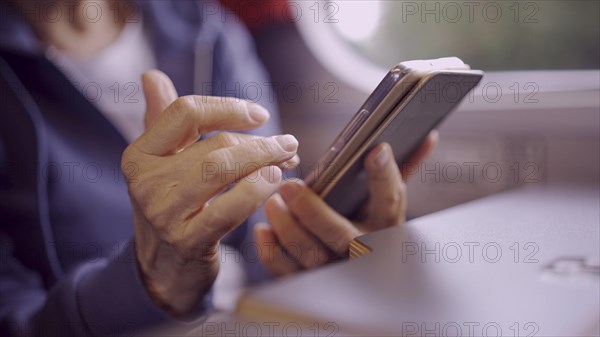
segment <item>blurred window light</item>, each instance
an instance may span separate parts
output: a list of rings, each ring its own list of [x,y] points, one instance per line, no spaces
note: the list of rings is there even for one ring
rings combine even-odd
[[[369,0],[371,1],[337,1],[333,2],[334,6],[328,6],[333,10],[337,11],[338,15],[334,22],[332,22],[333,26],[342,37],[350,41],[359,42],[370,38],[376,33],[381,15],[382,1]]]
[[[328,10],[328,19],[336,23],[330,24],[334,33],[350,47],[372,62],[386,69],[403,60],[437,58],[443,56],[458,56],[474,67],[488,71],[525,70],[553,70],[600,69],[600,1],[590,0],[491,1],[487,0],[463,1],[354,1],[341,1],[324,1],[324,8]]]
[[[476,110],[518,109],[521,96],[531,94],[528,90],[533,87],[536,93],[550,95],[543,103],[527,105],[531,109],[544,109],[580,106],[597,108],[600,83],[600,0],[509,0],[439,1],[435,0],[417,1],[388,0],[384,1],[316,0],[293,2],[301,14],[295,22],[305,42],[324,67],[338,79],[365,93],[370,93],[390,68],[402,61],[418,59],[430,59],[448,56],[458,56],[473,68],[485,70],[486,76],[483,83],[491,83],[501,87],[503,97],[508,97],[514,92],[513,106],[487,103],[482,99],[461,108]],[[568,99],[551,94],[556,92],[571,93]],[[575,94],[586,94],[585,99],[573,99]],[[474,93],[478,98],[483,92],[481,88]]]

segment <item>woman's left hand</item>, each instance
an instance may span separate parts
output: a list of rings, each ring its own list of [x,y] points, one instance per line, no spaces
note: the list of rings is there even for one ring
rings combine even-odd
[[[309,188],[301,182],[288,182],[282,185],[279,192],[268,199],[265,205],[265,211],[269,224],[258,224],[255,229],[255,238],[261,252],[261,261],[269,271],[276,275],[285,275],[304,269],[310,269],[341,258],[347,257],[350,243],[357,236],[380,229],[401,224],[406,221],[407,196],[405,183],[402,177],[407,175],[405,170],[400,170],[394,159],[391,147],[386,143],[380,143],[367,156],[364,163],[368,178],[370,198],[365,207],[364,220],[354,222],[337,213]],[[419,164],[428,156],[438,142],[438,131],[433,131],[415,152],[407,163]]]

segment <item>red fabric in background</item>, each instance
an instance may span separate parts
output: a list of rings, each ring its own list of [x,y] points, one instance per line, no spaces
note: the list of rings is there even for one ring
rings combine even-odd
[[[238,15],[251,31],[276,23],[287,22],[291,21],[290,9],[290,5],[287,0],[267,0],[263,1],[251,0],[220,0],[221,4]]]

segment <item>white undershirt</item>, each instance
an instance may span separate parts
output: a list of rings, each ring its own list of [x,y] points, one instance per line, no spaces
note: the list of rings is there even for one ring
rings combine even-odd
[[[144,71],[156,68],[156,61],[149,37],[144,33],[142,19],[137,22],[127,23],[119,36],[112,44],[91,57],[84,57],[72,55],[53,47],[47,49],[46,55],[72,82],[84,95],[88,100],[93,103],[126,139],[131,142],[137,138],[144,130],[143,122],[144,118],[145,104],[141,82],[141,76]]]

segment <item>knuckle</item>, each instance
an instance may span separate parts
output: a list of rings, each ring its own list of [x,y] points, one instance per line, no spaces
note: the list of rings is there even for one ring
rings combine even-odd
[[[313,223],[316,225],[320,225],[325,222],[322,216],[322,212],[318,207],[314,207],[307,199],[306,194],[300,194],[294,202],[295,204],[291,206],[297,210],[301,210],[298,215],[302,218],[302,223]]]
[[[170,119],[178,124],[183,123],[191,122],[195,114],[194,112],[199,109],[193,96],[181,96],[176,99],[171,105],[168,113],[164,114],[166,118]]]
[[[247,114],[245,106],[244,101],[234,97],[215,97],[215,99],[208,101],[206,105],[206,110],[213,110],[221,112],[222,114],[218,120],[223,119],[228,119],[237,121],[241,119],[245,121]]]
[[[131,160],[130,159],[134,157],[135,147],[134,149],[133,145],[130,145],[126,147],[122,154],[121,159],[121,163],[127,162]]]
[[[370,179],[371,180],[375,182],[385,183],[387,184],[392,178],[392,176],[384,169],[376,169],[370,166],[371,165],[366,165],[366,169]]]
[[[214,234],[218,234],[226,232],[233,228],[235,224],[232,222],[230,213],[221,210],[214,209],[207,213],[205,219],[206,226],[208,231]]]
[[[174,110],[188,112],[197,108],[195,101],[193,97],[194,96],[181,96],[176,99],[172,104],[173,111]]]
[[[382,204],[387,208],[394,208],[400,205],[402,201],[402,197],[400,191],[395,191],[395,192],[385,195],[381,200]]]
[[[247,115],[247,110],[246,103],[245,101],[238,98],[232,97],[226,97],[223,102],[224,107],[228,110],[237,115]]]
[[[149,222],[154,225],[155,228],[160,229],[164,227],[163,225],[165,222],[165,212],[162,210],[157,209],[152,207],[150,208],[145,210],[145,215]]]
[[[203,166],[212,165],[216,165],[215,167],[216,169],[223,160],[223,155],[219,149],[218,151],[214,151],[206,154],[202,160],[202,162]]]
[[[162,195],[162,193],[156,185],[151,183],[145,183],[143,184],[136,184],[136,187],[131,192],[142,208],[145,217],[153,224],[157,225],[162,223],[162,217],[165,212],[167,205],[159,201],[161,198],[156,196]]]
[[[271,137],[269,138],[263,138],[256,140],[255,144],[256,146],[256,150],[260,155],[265,156],[269,156],[278,153],[279,147],[275,140]]]
[[[165,232],[165,241],[177,249],[181,251],[186,251],[187,244],[186,239],[186,238],[183,234],[183,230],[171,230]]]
[[[213,163],[217,167],[222,170],[224,169],[226,170],[234,166],[235,166],[235,158],[232,152],[228,149],[219,149],[221,150],[214,151],[210,153],[206,156],[205,162]]]
[[[206,225],[206,229],[212,232],[217,223],[219,223],[221,218],[222,218],[221,212],[219,212],[213,209],[214,210],[207,211],[204,215],[204,224]]]
[[[216,135],[215,136],[215,140],[218,146],[221,147],[227,147],[234,146],[239,144],[238,138],[231,133],[229,132],[222,132]]]
[[[220,152],[224,151],[216,151],[206,155],[202,161],[199,169],[200,169],[201,180],[198,183],[202,185],[207,184],[211,185],[214,184],[218,184],[222,183],[223,177],[222,173],[223,169],[227,167],[225,160],[226,154]],[[196,175],[197,172],[190,171],[191,175]]]

